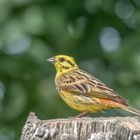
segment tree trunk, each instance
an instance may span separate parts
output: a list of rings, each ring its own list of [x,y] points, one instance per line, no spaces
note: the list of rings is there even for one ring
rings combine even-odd
[[[56,119],[52,120],[40,120],[36,117],[34,113],[30,113],[28,118],[22,131],[22,133],[21,140],[140,140],[140,118],[138,117],[106,117],[92,118],[88,117],[78,118]]]

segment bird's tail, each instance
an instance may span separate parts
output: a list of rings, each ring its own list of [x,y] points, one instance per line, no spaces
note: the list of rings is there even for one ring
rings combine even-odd
[[[138,110],[130,106],[122,106],[121,108],[136,115],[140,116],[140,110]]]

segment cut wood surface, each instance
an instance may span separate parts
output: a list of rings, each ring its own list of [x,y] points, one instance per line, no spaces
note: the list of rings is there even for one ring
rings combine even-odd
[[[91,118],[93,117],[73,118],[59,119],[45,120],[41,120],[35,115],[36,114],[31,112],[28,117],[24,127],[22,131],[21,140],[140,140],[140,117],[99,117]]]

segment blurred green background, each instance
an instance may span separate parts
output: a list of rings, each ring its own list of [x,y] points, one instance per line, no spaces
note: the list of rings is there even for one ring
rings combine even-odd
[[[54,67],[46,61],[46,59],[57,54],[66,54],[74,57],[81,68],[96,76],[98,78],[114,89],[123,96],[129,99],[132,106],[140,109],[140,0],[134,0],[70,0],[0,0],[0,140],[18,140],[21,134],[21,130],[30,111],[34,111],[40,119],[60,118],[77,115],[80,112],[77,112],[68,107],[60,98],[56,92],[54,83],[55,71]],[[92,116],[122,116],[133,115],[125,111],[117,110],[112,110],[105,113],[92,114]]]

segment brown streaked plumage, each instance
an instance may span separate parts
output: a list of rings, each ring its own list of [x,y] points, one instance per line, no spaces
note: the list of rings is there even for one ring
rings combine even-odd
[[[77,116],[80,117],[84,114],[88,112],[95,112],[105,110],[111,108],[119,108],[124,109],[140,116],[140,111],[133,108],[128,105],[128,100],[120,96],[113,90],[107,86],[102,82],[83,70],[79,69],[78,65],[76,64],[73,58],[65,55],[59,55],[49,59],[54,65],[57,71],[56,77],[55,80],[56,87],[61,97],[68,105],[74,109],[79,111],[83,113]]]

